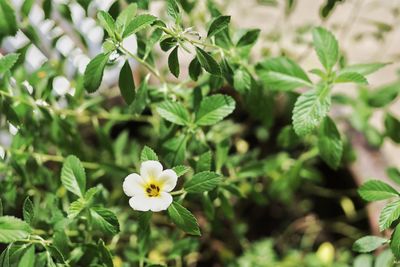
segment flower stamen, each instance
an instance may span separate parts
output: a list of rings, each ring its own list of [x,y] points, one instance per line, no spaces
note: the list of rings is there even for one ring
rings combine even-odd
[[[160,195],[160,187],[157,185],[153,184],[149,184],[146,188],[146,192],[149,197],[156,197]]]

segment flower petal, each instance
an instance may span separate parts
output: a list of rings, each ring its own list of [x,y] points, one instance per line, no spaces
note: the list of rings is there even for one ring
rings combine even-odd
[[[140,175],[145,182],[147,183],[151,181],[151,180],[155,180],[160,174],[162,172],[163,168],[160,162],[151,160],[150,161],[146,161],[142,162],[140,169]]]
[[[168,193],[164,192],[161,192],[159,197],[151,197],[147,198],[150,200],[150,210],[154,212],[158,212],[164,210],[166,210],[171,204],[173,200],[172,196]]]
[[[144,186],[145,182],[143,181],[142,177],[135,173],[132,173],[126,177],[123,183],[123,190],[126,195],[131,197],[137,194],[144,194]]]
[[[134,196],[129,199],[129,205],[130,205],[132,209],[140,211],[146,211],[150,210],[152,201],[151,203],[150,198],[150,197],[142,193],[143,194],[138,194]]]
[[[163,184],[163,185],[161,189],[163,191],[168,192],[172,191],[175,187],[177,183],[177,179],[178,179],[176,172],[171,169],[167,169],[163,171],[162,171],[160,175],[157,177],[157,181]]]

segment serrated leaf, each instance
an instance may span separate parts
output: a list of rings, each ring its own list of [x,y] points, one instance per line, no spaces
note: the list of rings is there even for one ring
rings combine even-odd
[[[3,37],[16,34],[18,30],[18,24],[16,18],[15,13],[13,9],[10,5],[8,1],[4,0],[0,1],[0,41]]]
[[[379,227],[380,231],[382,231],[389,228],[393,222],[397,220],[399,218],[400,214],[400,199],[394,201],[387,204],[382,210],[379,219]]]
[[[335,83],[348,83],[350,82],[358,84],[368,84],[368,82],[366,78],[362,75],[356,72],[346,72],[338,75],[335,79]]]
[[[81,198],[71,203],[68,210],[68,218],[72,219],[76,217],[86,208],[86,204],[84,200]]]
[[[158,157],[154,150],[147,146],[144,146],[143,150],[142,148],[140,159],[142,162],[150,160],[158,161]]]
[[[311,90],[301,95],[297,100],[294,107],[292,119],[294,129],[297,135],[304,136],[312,132],[320,123],[327,114],[330,108],[330,96],[324,93],[321,95],[317,90]]]
[[[24,221],[30,224],[33,222],[34,216],[34,207],[32,202],[29,197],[27,197],[24,202],[23,207],[23,217]]]
[[[199,76],[200,76],[201,72],[201,66],[196,56],[190,63],[189,66],[189,74],[190,78],[194,81],[197,81]]]
[[[94,226],[104,232],[113,235],[119,233],[120,229],[119,223],[117,218],[115,214],[111,211],[105,208],[99,207],[92,207],[94,208],[90,208],[90,213],[93,219],[92,221]]]
[[[220,121],[231,113],[232,113],[235,108],[235,102],[232,97],[225,95],[217,94],[210,96],[206,97],[201,101],[199,109],[196,113],[196,117],[195,122],[198,125],[203,126],[212,125]]]
[[[196,55],[199,62],[204,69],[211,74],[219,76],[221,75],[221,69],[218,63],[217,62],[210,54],[198,47],[196,47]]]
[[[188,124],[190,120],[188,111],[185,108],[181,103],[177,102],[167,101],[165,101],[158,105],[156,109],[160,116],[169,121],[176,124],[181,125],[186,125]]]
[[[169,69],[173,75],[177,78],[179,77],[180,69],[178,57],[178,47],[177,45],[170,54],[168,58],[168,63]]]
[[[96,91],[99,87],[101,83],[103,75],[104,70],[107,63],[108,62],[109,54],[107,54],[101,53],[91,60],[87,66],[86,67],[84,75],[84,88],[85,88],[87,92],[92,93]]]
[[[17,61],[19,57],[19,54],[15,53],[10,53],[0,58],[0,74],[2,74],[11,69]]]
[[[260,33],[260,29],[251,29],[253,30],[248,30],[238,41],[236,45],[237,47],[241,47],[255,44],[258,38]]]
[[[32,230],[29,225],[25,222],[15,217],[9,216],[3,216],[1,217],[0,218],[0,243],[9,243],[17,241],[23,239],[27,238],[32,231]]]
[[[209,38],[217,34],[226,28],[227,28],[230,22],[231,17],[229,16],[219,16],[213,20],[210,26],[208,31],[207,36]]]
[[[337,169],[341,161],[343,150],[343,145],[340,134],[336,127],[335,123],[328,117],[326,117],[321,124],[319,130],[318,145],[319,153],[322,159],[333,169]]]
[[[246,91],[250,90],[251,84],[251,77],[249,73],[244,69],[242,68],[240,68],[235,71],[233,79],[235,89],[242,93],[246,92]]]
[[[183,185],[184,189],[189,193],[200,193],[214,189],[222,180],[221,176],[219,174],[212,172],[206,171],[195,174],[190,180],[189,180]]]
[[[358,192],[363,199],[367,201],[376,201],[388,199],[393,197],[397,197],[399,196],[399,192],[398,192],[392,187],[386,183],[382,181],[378,180],[370,180],[366,182],[358,189]]]
[[[275,90],[280,91],[290,91],[297,88],[302,87],[312,87],[312,84],[310,80],[307,75],[298,64],[291,60],[285,57],[279,57],[275,58],[272,58],[264,61],[257,66],[257,72],[261,79],[264,85],[270,87]]]
[[[179,21],[181,17],[179,7],[176,1],[177,0],[167,0],[167,12],[169,16],[170,16],[177,21]]]
[[[339,47],[337,41],[335,37],[332,33],[321,27],[316,27],[312,31],[314,47],[317,53],[319,59],[322,64],[326,70],[331,70],[334,65],[335,65],[339,58]]]
[[[85,193],[86,189],[86,176],[85,171],[80,160],[75,156],[71,155],[66,158],[64,162],[61,173],[61,180],[66,189],[79,197],[83,197]]]
[[[387,65],[389,64],[387,63],[369,63],[367,64],[360,64],[350,65],[345,67],[339,71],[339,74],[350,72],[354,72],[358,73],[362,75],[367,75],[377,71]]]
[[[196,172],[209,171],[211,170],[211,165],[212,155],[211,151],[207,151],[201,155],[196,163]]]
[[[181,229],[187,233],[190,234],[199,236],[201,235],[199,227],[196,219],[191,212],[175,201],[174,200],[170,206],[169,205],[168,212],[169,216],[174,223]]]
[[[177,175],[179,177],[185,174],[189,171],[190,171],[191,168],[187,166],[181,165],[179,165],[172,168],[172,169]]]
[[[135,88],[135,84],[129,62],[127,59],[121,69],[119,76],[119,86],[121,94],[127,104],[130,105],[133,101],[135,98],[136,93]]]
[[[99,19],[100,24],[107,32],[110,37],[114,37],[115,28],[115,24],[114,20],[109,13],[108,13],[104,11],[99,11],[97,15],[98,21]]]
[[[353,245],[352,249],[357,252],[361,253],[365,253],[373,251],[382,245],[388,242],[389,241],[385,238],[374,236],[366,236],[357,240]]]
[[[152,24],[157,18],[154,16],[147,14],[137,15],[134,19],[133,18],[130,22],[126,27],[125,31],[123,33],[123,37],[125,38],[132,34],[137,32],[143,29],[147,26]]]

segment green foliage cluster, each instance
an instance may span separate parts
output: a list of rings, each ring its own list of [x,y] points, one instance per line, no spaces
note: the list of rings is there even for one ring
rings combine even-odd
[[[308,72],[293,59],[284,55],[276,57],[266,55],[256,62],[250,56],[262,34],[259,29],[237,30],[231,24],[231,17],[224,14],[212,0],[206,1],[206,35],[202,39],[193,26],[196,1],[163,0],[164,15],[157,17],[148,13],[148,0],[135,1],[116,1],[109,11],[97,11],[96,19],[107,34],[102,43],[102,51],[90,60],[83,74],[75,73],[70,77],[76,93],[62,97],[52,94],[51,84],[56,76],[64,71],[63,60],[49,61],[31,74],[24,66],[26,48],[0,57],[0,123],[18,128],[10,144],[0,162],[0,243],[6,244],[0,256],[0,266],[162,266],[166,265],[189,266],[201,260],[199,253],[215,234],[235,241],[241,256],[227,245],[221,249],[218,260],[229,266],[320,266],[343,267],[353,263],[350,251],[331,252],[321,245],[320,250],[303,253],[292,248],[282,258],[274,248],[284,242],[265,238],[248,245],[246,218],[239,217],[235,207],[246,201],[255,206],[265,206],[274,201],[288,205],[297,205],[296,193],[305,184],[320,184],[324,177],[319,167],[323,163],[333,171],[347,165],[355,156],[346,135],[338,129],[339,119],[330,111],[334,105],[348,105],[353,111],[347,123],[364,135],[372,146],[379,147],[385,137],[400,143],[400,121],[385,109],[385,132],[381,133],[367,123],[373,111],[387,106],[396,99],[400,88],[399,81],[370,91],[366,76],[384,67],[386,63],[347,64],[335,36],[326,28],[314,27],[307,33],[320,64]],[[379,223],[380,231],[395,227],[392,237],[365,236],[352,245],[355,252],[367,253],[388,244],[389,248],[375,258],[370,255],[361,255],[354,260],[354,266],[389,266],[400,257],[400,192],[380,180],[366,182],[358,191],[366,201],[393,199],[381,212]],[[123,177],[139,170],[141,162],[155,160],[174,170],[179,178],[177,187],[172,193],[173,201],[166,212],[157,213],[132,211],[122,190]],[[15,10],[8,0],[0,1],[0,40],[21,30],[29,35],[40,47],[41,41],[26,21],[34,1],[25,0],[20,10]],[[104,85],[104,74],[119,62],[118,95]],[[71,21],[68,5],[59,5],[47,0],[41,2],[45,16],[49,18],[53,8]],[[358,96],[352,97],[334,92],[344,83],[350,83],[358,88]],[[137,54],[124,45],[124,41],[135,35],[138,42]],[[400,175],[397,169],[389,169],[390,177],[399,185]],[[90,14],[89,1],[76,1]],[[185,68],[181,57],[190,54],[190,63]],[[327,16],[335,2],[324,7],[323,15]],[[35,88],[32,94],[26,90],[24,80]],[[140,71],[132,67],[132,60],[139,64]],[[67,103],[65,108],[58,105],[61,98]],[[227,225],[232,228],[229,234],[223,228]],[[168,58],[163,66],[162,56]]]

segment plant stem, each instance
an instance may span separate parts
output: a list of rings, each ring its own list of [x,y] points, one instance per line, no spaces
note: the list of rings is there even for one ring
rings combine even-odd
[[[180,195],[186,193],[186,191],[184,189],[180,189],[180,190],[169,193],[172,195]]]

